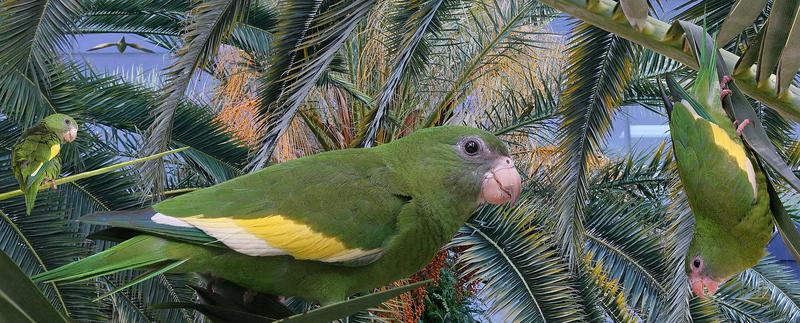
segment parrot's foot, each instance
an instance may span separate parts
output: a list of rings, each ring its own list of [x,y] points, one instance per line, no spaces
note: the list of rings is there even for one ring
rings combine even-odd
[[[212,293],[214,293],[214,286],[223,282],[225,280],[219,277],[211,276],[207,278],[206,277],[207,282],[206,287],[207,292]]]
[[[729,75],[724,75],[720,83],[720,87],[723,89],[727,89],[728,87],[728,83],[729,83],[734,79]]]
[[[728,87],[728,83],[730,83],[733,79],[732,77],[728,75],[724,75],[720,83],[721,92],[720,93],[720,98],[723,99],[732,93],[730,89]]]
[[[720,93],[720,99],[723,99],[732,93],[730,89],[724,88],[726,89],[722,89]]]
[[[246,305],[251,303],[254,299],[258,292],[248,289],[242,295],[242,303]]]
[[[51,190],[57,190],[57,185],[54,179],[45,179],[44,182],[45,185],[50,187]]]
[[[738,136],[741,136],[743,131],[745,127],[751,123],[750,119],[746,119],[740,123],[738,121],[734,121],[734,125],[736,128],[736,132]]]

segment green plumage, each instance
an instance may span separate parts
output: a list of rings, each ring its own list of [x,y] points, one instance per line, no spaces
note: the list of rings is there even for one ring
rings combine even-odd
[[[24,193],[27,215],[31,212],[38,192],[43,182],[55,180],[61,172],[61,162],[58,156],[61,144],[64,140],[65,134],[68,138],[71,130],[75,134],[76,124],[71,117],[61,114],[55,114],[47,117],[39,123],[25,131],[12,148],[12,171],[20,184],[20,188]]]
[[[112,225],[135,230],[133,237],[104,252],[35,277],[39,281],[72,281],[94,277],[125,269],[162,267],[186,260],[172,272],[207,272],[264,293],[300,297],[325,303],[340,301],[352,294],[385,285],[408,276],[421,269],[452,236],[479,205],[484,175],[500,162],[513,168],[507,149],[496,137],[481,130],[463,127],[442,127],[417,131],[408,137],[374,148],[332,151],[275,165],[224,183],[164,201],[145,211],[90,215],[83,221]],[[323,241],[301,248],[308,239],[333,238],[348,250],[380,250],[366,256],[342,256],[323,258],[325,248],[335,244]],[[292,250],[285,255],[249,255],[244,253],[270,251],[252,237],[260,235],[272,248]],[[482,149],[477,156],[466,156],[462,142],[480,140]],[[272,226],[268,220],[280,216],[281,226]],[[295,226],[306,227],[308,232],[300,233],[290,230]],[[193,225],[177,225],[174,221],[185,221]]]
[[[702,259],[701,275],[718,282],[723,282],[732,276],[756,264],[765,255],[765,248],[772,234],[773,226],[765,175],[751,152],[745,147],[732,122],[723,108],[720,96],[721,90],[715,65],[715,55],[705,53],[700,56],[701,69],[689,93],[683,92],[674,80],[670,80],[675,101],[670,114],[670,132],[681,181],[695,218],[695,228],[693,238],[687,254],[687,271],[691,271],[692,262],[696,259]]]

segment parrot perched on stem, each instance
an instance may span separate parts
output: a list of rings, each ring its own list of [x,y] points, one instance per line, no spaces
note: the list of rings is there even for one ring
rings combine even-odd
[[[695,220],[694,232],[686,257],[686,269],[692,292],[698,296],[713,295],[719,286],[735,275],[755,265],[764,255],[774,227],[766,176],[753,152],[746,147],[741,137],[743,129],[750,124],[750,120],[733,120],[724,109],[722,99],[731,93],[726,84],[732,80],[729,76],[719,79],[716,68],[716,52],[711,53],[703,43],[699,57],[700,69],[688,94],[675,80],[668,76],[666,80],[673,98],[669,99],[664,95],[664,102],[668,112],[671,138],[680,178]]]
[[[267,294],[299,297],[325,304],[341,301],[353,294],[385,285],[413,274],[426,265],[443,245],[447,243],[472,213],[483,203],[514,203],[520,194],[521,178],[505,145],[493,135],[475,128],[448,126],[420,130],[408,136],[374,148],[337,150],[289,161],[213,186],[163,201],[145,210],[98,213],[82,217],[83,222],[113,226],[104,235],[127,240],[105,251],[34,277],[36,281],[60,282],[85,280],[123,270],[139,268],[148,270],[129,285],[164,272],[203,272]]]
[[[53,114],[46,117],[36,125],[27,129],[13,146],[11,156],[13,173],[20,185],[20,189],[24,192],[26,207],[26,212],[29,216],[32,209],[41,184],[45,184],[55,188],[55,180],[61,172],[61,162],[58,156],[61,149],[61,144],[71,142],[77,137],[77,124],[72,117],[62,114]]]

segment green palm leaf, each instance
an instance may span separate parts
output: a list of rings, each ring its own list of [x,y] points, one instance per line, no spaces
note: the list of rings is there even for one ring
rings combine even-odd
[[[367,16],[375,1],[292,1],[284,3],[279,14],[279,23],[276,30],[270,68],[264,80],[265,86],[260,90],[261,110],[261,117],[265,119],[266,133],[261,140],[258,152],[249,166],[254,170],[265,166],[270,159],[278,140],[291,123],[300,106],[325,72],[337,52],[359,23]]]
[[[397,89],[404,79],[413,80],[426,70],[431,50],[430,38],[441,38],[446,23],[451,20],[464,9],[464,3],[456,0],[430,0],[428,1],[411,1],[399,3],[392,14],[394,23],[390,30],[396,33],[392,51],[398,53],[392,62],[393,67],[381,91],[377,96],[374,106],[375,111],[369,124],[360,136],[360,146],[371,147],[387,113],[390,104],[396,95]]]
[[[17,266],[4,253],[0,252],[0,267],[5,275],[0,286],[0,320],[7,322],[66,322],[66,319],[56,310],[52,306],[43,296],[39,290]]]
[[[56,111],[48,95],[35,81],[18,69],[12,68],[8,65],[0,63],[0,112],[13,118],[24,126],[28,127],[34,124],[46,116]]]
[[[429,127],[443,123],[442,116],[449,115],[452,110],[456,108],[463,98],[468,86],[484,75],[495,69],[502,59],[507,59],[517,52],[523,52],[528,49],[542,46],[545,42],[541,37],[545,32],[530,29],[547,23],[555,17],[555,12],[536,1],[527,1],[520,4],[512,3],[505,5],[495,2],[478,6],[477,14],[473,12],[473,20],[479,24],[479,29],[466,36],[474,38],[474,48],[468,48],[471,52],[455,80],[446,87],[444,93],[434,109],[425,120],[424,127]]]
[[[216,55],[217,50],[224,39],[228,37],[237,23],[245,20],[250,4],[250,0],[207,0],[199,3],[193,7],[189,16],[189,23],[183,36],[183,46],[177,52],[178,59],[167,71],[168,75],[163,98],[158,108],[155,112],[156,116],[148,131],[148,138],[143,147],[146,156],[166,149],[170,142],[177,109],[191,80],[195,70],[203,66]],[[164,176],[160,160],[143,164],[143,174],[147,187],[159,192],[163,189]]]
[[[585,23],[579,23],[572,28],[573,35],[570,40],[569,59],[570,64],[567,70],[567,82],[572,85],[566,89],[561,98],[561,109],[564,119],[560,129],[562,139],[559,146],[564,155],[559,162],[560,179],[559,196],[559,218],[557,224],[558,236],[562,236],[561,249],[573,266],[577,264],[583,239],[585,207],[588,199],[588,179],[589,165],[593,163],[611,128],[611,121],[632,78],[634,46],[626,40]]]
[[[753,296],[762,303],[762,306],[767,307],[775,317],[783,318],[787,321],[796,321],[800,320],[800,287],[796,284],[796,279],[791,270],[772,257],[768,256],[763,259],[755,266],[738,275],[736,279],[738,281],[747,288],[757,292]],[[766,294],[766,299],[762,297],[762,293]]]
[[[577,295],[571,284],[569,272],[558,257],[551,236],[539,229],[529,219],[536,210],[534,204],[526,201],[516,208],[486,207],[463,227],[451,246],[464,249],[458,261],[463,273],[468,273],[485,284],[478,295],[489,301],[489,313],[500,315],[504,321],[540,322],[556,321],[563,322],[581,321],[583,314],[576,301]]]
[[[75,29],[73,23],[82,9],[80,3],[75,0],[28,0],[26,1],[6,1],[0,2],[0,43],[0,64],[4,64],[26,75],[35,83],[47,80],[48,72],[48,66],[54,57],[58,55],[59,50],[67,45],[64,35]]]

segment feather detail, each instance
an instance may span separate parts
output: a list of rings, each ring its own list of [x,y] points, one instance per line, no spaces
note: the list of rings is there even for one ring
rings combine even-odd
[[[263,256],[290,255],[296,259],[313,260],[325,262],[341,262],[354,261],[383,252],[380,248],[366,250],[359,248],[349,248],[337,238],[327,236],[314,230],[307,225],[293,221],[282,215],[271,215],[255,218],[238,218],[234,217],[218,218],[211,218],[199,215],[180,219],[202,230],[207,234],[215,238],[233,250],[252,256]]]

